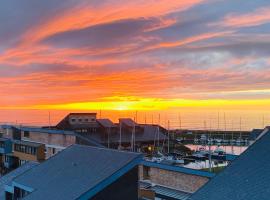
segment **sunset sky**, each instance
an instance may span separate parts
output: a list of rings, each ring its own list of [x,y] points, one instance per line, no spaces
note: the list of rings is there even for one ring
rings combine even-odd
[[[50,0],[43,1],[29,0],[9,0],[1,2],[0,11],[0,94],[0,110],[16,110],[27,109],[58,110],[168,110],[185,108],[191,110],[199,108],[255,110],[260,110],[264,111],[270,109],[270,0],[137,0],[133,1],[125,0]]]

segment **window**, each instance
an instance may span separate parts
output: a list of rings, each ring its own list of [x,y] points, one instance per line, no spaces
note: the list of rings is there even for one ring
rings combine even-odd
[[[10,159],[9,160],[9,156],[5,156],[5,162],[8,163]]]
[[[76,119],[72,118],[74,119],[71,119],[72,122],[76,122]]]
[[[82,122],[82,119],[78,119],[79,122]]]
[[[150,174],[149,171],[150,173],[150,168],[146,166],[143,166],[143,179],[147,179],[146,180],[150,178]]]
[[[90,120],[86,119],[85,118],[85,122],[88,122]]]
[[[5,148],[5,143],[1,141],[0,144],[0,148]]]
[[[14,150],[20,152],[28,154],[36,155],[37,149],[34,147],[22,145],[16,144],[14,146]]]
[[[55,150],[57,149],[53,148],[52,149],[52,153],[55,154],[57,152]]]
[[[19,160],[19,164],[20,166],[26,163],[28,161],[24,160]]]
[[[29,131],[24,131],[24,137],[25,137],[29,138],[30,136],[30,135]]]

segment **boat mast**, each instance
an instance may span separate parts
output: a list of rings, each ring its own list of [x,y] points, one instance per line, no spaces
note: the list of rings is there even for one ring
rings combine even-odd
[[[242,117],[240,117],[240,141],[242,138]]]
[[[168,153],[169,155],[170,147],[170,122],[168,119]]]
[[[179,115],[179,128],[181,131],[182,127],[182,123],[181,116],[181,112]]]
[[[137,123],[137,111],[136,114],[136,122],[133,123],[133,150],[135,153],[136,149],[136,137],[135,139],[136,135],[136,128],[135,123]]]
[[[159,134],[160,130],[159,128],[160,124],[160,113],[159,116],[158,127],[157,125],[158,129],[158,133],[157,131],[158,136],[157,134],[158,138],[158,147],[159,147],[160,133]]]
[[[119,142],[119,149],[121,149],[122,135],[122,124],[120,119],[119,122],[119,129],[120,127],[119,135],[120,133]]]
[[[226,138],[227,124],[226,123],[226,115],[224,111],[224,125],[225,133],[223,135],[223,142]]]
[[[265,128],[265,116],[263,114],[262,123],[262,128]]]
[[[111,126],[110,124],[108,133],[108,137],[107,140],[108,138],[107,144],[108,142],[107,146],[108,144],[108,148],[110,148],[110,136],[111,130]]]

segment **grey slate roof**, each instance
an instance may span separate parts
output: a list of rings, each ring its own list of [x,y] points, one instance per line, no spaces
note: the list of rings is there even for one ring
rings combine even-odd
[[[98,184],[110,177],[114,174],[133,161],[141,158],[141,154],[113,150],[79,145],[73,145],[52,157],[38,166],[25,173],[21,176],[17,177],[14,182],[34,189],[35,191],[24,198],[26,200],[46,200],[50,199],[65,200],[71,200],[76,199],[86,192],[93,188]]]
[[[18,176],[24,173],[29,170],[35,166],[39,165],[38,164],[37,162],[28,162],[26,163],[20,167],[12,171],[4,176],[0,178],[0,199],[5,199],[5,185],[7,185],[11,186],[12,180],[16,178]]]
[[[157,141],[158,139],[158,127],[155,125],[140,125],[141,129],[143,126],[144,128],[139,131],[137,131],[139,126],[137,126],[135,137],[136,142],[151,142],[155,140]],[[121,139],[122,143],[129,143],[131,142],[132,134],[130,131],[126,132],[125,130],[122,130]],[[107,143],[107,138],[103,138],[100,133],[94,133],[89,136],[90,138],[100,142],[101,143]],[[120,134],[118,129],[117,132],[118,133],[111,133],[109,139],[110,139],[110,143],[118,143],[120,138]],[[160,141],[166,140],[168,138],[160,128],[159,137]]]
[[[166,198],[174,199],[179,200],[186,200],[192,195],[189,193],[185,192],[169,188],[157,185],[155,186],[153,186],[152,189],[153,190],[155,191],[157,197]]]
[[[97,119],[97,122],[102,126],[106,128],[116,127],[114,123],[109,119]]]
[[[269,128],[265,130],[265,134],[259,139],[241,155],[234,161],[222,172],[215,177],[204,186],[198,191],[189,199],[194,200],[270,200],[270,132]]]
[[[137,126],[138,124],[133,120],[129,118],[120,118],[119,121],[120,122],[123,124],[124,124],[129,127]]]
[[[163,199],[168,199],[183,200],[187,200],[191,195],[191,193],[189,193],[174,189],[166,187],[167,186],[155,185],[156,184],[152,185],[151,183],[143,181],[140,181],[139,183],[139,187],[143,189],[146,189],[154,191],[156,195],[156,197],[165,198]]]

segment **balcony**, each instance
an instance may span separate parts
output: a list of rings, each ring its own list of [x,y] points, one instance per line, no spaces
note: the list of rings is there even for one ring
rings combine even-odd
[[[46,145],[37,143],[22,141],[14,141],[13,156],[17,157],[21,160],[28,161],[36,161],[40,162],[44,160],[45,160],[45,146]]]

